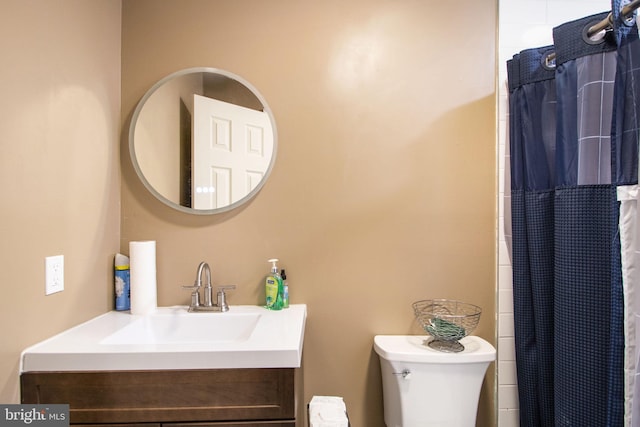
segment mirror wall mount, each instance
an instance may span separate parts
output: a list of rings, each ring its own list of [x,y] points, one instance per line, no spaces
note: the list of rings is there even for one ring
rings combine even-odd
[[[230,211],[250,201],[263,187],[274,165],[277,151],[277,131],[274,117],[264,97],[249,82],[230,72],[210,67],[200,67],[180,70],[165,77],[152,86],[141,99],[134,110],[129,131],[129,151],[134,170],[147,190],[164,204],[185,213],[201,215],[208,215]]]

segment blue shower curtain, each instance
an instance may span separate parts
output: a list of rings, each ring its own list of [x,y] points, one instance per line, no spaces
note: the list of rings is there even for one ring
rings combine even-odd
[[[522,425],[540,426],[553,425],[553,386],[553,352],[546,350],[553,348],[553,206],[553,193],[555,178],[555,155],[556,99],[554,71],[543,66],[544,58],[552,52],[549,47],[523,51],[509,62],[508,67],[510,94],[510,132],[512,223],[512,258],[516,336],[516,355],[521,419],[526,420]]]
[[[616,29],[595,40],[586,37],[587,29],[606,18],[609,13],[605,12],[557,26],[553,31],[554,45],[522,51],[508,62],[510,124],[512,253],[516,357],[521,426],[623,426],[625,422],[625,327],[618,217],[617,185],[637,183],[638,118],[634,102],[640,99],[635,89],[634,59],[638,55],[636,26],[624,24],[615,13]]]

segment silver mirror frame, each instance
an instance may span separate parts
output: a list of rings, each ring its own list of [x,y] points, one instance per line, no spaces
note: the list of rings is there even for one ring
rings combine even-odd
[[[132,116],[129,129],[129,154],[134,169],[138,177],[148,191],[164,204],[174,209],[188,214],[203,215],[211,215],[230,211],[246,203],[256,196],[265,184],[273,168],[277,155],[278,138],[277,129],[274,116],[267,102],[260,92],[251,84],[239,76],[227,71],[215,68],[207,67],[195,67],[193,68],[183,69],[166,76],[153,85],[144,95],[138,103]],[[219,74],[231,79],[235,80],[243,85],[252,92],[261,103],[270,120],[273,131],[273,155],[264,176],[257,186],[243,198],[224,207],[212,209],[195,209],[183,206],[175,202],[168,199],[157,191],[144,175],[137,160],[135,152],[135,130],[138,118],[147,100],[162,86],[167,82],[178,77],[195,73],[212,73]]]

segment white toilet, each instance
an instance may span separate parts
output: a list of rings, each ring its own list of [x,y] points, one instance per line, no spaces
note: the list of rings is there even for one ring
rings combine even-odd
[[[425,336],[377,335],[374,339],[374,348],[380,359],[383,385],[384,415],[386,427],[474,427],[476,422],[477,408],[481,388],[486,371],[490,363],[495,360],[497,350],[489,343],[478,336],[468,336],[460,340],[465,349],[457,353],[448,353],[429,348],[426,343],[432,338]]]

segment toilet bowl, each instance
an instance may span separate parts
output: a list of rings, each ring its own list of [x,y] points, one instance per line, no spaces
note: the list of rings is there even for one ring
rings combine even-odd
[[[482,383],[488,366],[496,358],[496,350],[492,345],[480,337],[468,336],[460,340],[465,349],[457,353],[447,353],[432,349],[427,345],[431,337],[423,336],[379,335],[374,337],[374,348],[380,359],[383,386],[384,418],[387,427],[475,427],[478,402]]]

